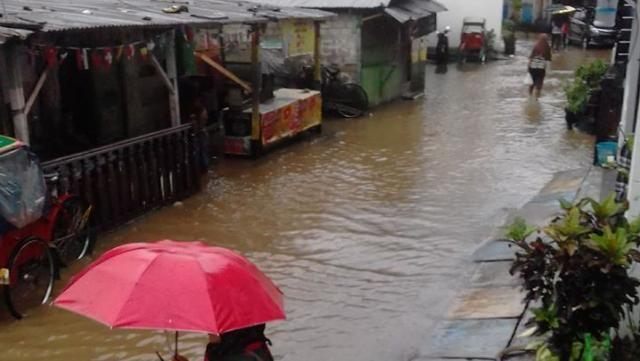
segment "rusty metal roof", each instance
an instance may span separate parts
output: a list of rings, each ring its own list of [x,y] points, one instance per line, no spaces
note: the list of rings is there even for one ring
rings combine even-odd
[[[403,0],[252,0],[252,1],[265,4],[269,4],[277,6],[290,7],[312,8],[319,9],[362,9],[385,8],[392,6],[396,6],[396,3],[403,3],[407,1]],[[434,0],[414,0],[413,3],[421,3],[416,5],[420,9],[429,7],[433,9],[433,12],[447,11],[446,7]]]
[[[167,0],[3,0],[6,12],[0,19],[0,26],[41,31],[45,32],[106,27],[157,27],[190,24],[258,23],[274,20],[293,18],[322,19],[333,15],[319,10],[276,7],[242,1],[206,0],[197,0],[192,4]],[[162,10],[174,6],[185,5],[189,12],[167,13]]]

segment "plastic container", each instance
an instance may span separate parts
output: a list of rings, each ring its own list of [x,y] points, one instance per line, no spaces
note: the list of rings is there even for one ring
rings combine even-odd
[[[600,142],[596,144],[596,164],[600,166],[605,166],[611,163],[615,162],[616,158],[617,150],[617,143],[612,141],[603,141],[605,142]]]

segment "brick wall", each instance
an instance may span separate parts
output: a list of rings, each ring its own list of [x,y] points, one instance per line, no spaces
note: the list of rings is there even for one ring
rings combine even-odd
[[[358,15],[340,14],[339,15],[325,22],[321,26],[321,30],[320,34],[321,40],[321,56],[323,64],[338,64],[343,72],[349,74],[353,81],[359,82],[360,77],[361,49],[361,40],[360,29],[361,17]]]

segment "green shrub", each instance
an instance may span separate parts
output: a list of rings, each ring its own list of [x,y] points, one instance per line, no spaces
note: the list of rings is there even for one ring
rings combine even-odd
[[[579,80],[585,83],[591,88],[597,88],[602,78],[608,70],[608,65],[600,59],[598,59],[588,64],[585,64],[579,67],[575,70],[575,74],[576,80]]]
[[[629,222],[624,216],[626,204],[615,203],[615,194],[600,203],[586,197],[574,205],[562,200],[561,205],[564,212],[533,237],[531,228],[519,219],[508,229],[507,237],[518,249],[510,272],[520,277],[525,295],[525,302],[535,302],[540,306],[531,310],[534,316],[528,323],[535,327],[535,334],[544,338],[537,346],[537,361],[582,361],[585,354],[592,355],[591,360],[603,361],[609,358],[596,356],[611,353],[610,332],[617,329],[630,308],[639,303],[638,292],[640,281],[630,275],[631,263],[640,259],[637,249],[640,239],[640,219]]]
[[[567,109],[573,113],[581,113],[585,108],[588,102],[590,94],[591,89],[584,82],[575,80],[573,83],[568,84],[565,88],[565,92],[567,100]]]
[[[565,92],[567,100],[567,109],[574,113],[580,113],[584,111],[589,100],[589,98],[592,92],[599,87],[599,84],[602,78],[608,70],[608,65],[599,59],[587,64],[585,64],[579,67],[575,70],[575,77],[572,83],[565,86]]]

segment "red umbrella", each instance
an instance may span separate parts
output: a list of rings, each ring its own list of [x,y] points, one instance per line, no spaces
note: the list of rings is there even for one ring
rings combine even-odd
[[[178,242],[165,240],[155,243],[135,243],[117,247],[103,254],[100,258],[74,277],[54,302],[56,306],[75,312],[115,328],[152,329],[209,333],[217,334],[285,318],[282,292],[257,267],[240,255],[227,249],[207,246],[199,242]]]

